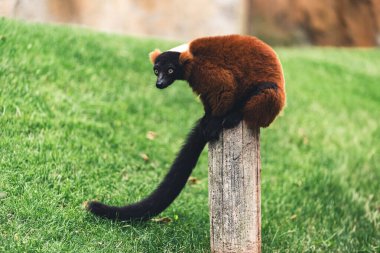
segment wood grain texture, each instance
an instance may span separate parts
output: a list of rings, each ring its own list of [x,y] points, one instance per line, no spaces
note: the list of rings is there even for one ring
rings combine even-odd
[[[211,252],[219,253],[242,252],[253,253],[261,252],[261,210],[260,187],[260,168],[259,129],[252,130],[247,128],[244,122],[239,124],[236,128],[223,131],[218,141],[209,143],[209,192],[210,222]]]

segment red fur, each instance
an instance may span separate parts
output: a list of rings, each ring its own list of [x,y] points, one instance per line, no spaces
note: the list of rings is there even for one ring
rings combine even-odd
[[[255,37],[236,35],[230,35],[228,36],[221,36],[201,38],[195,40],[190,43],[189,51],[183,52],[180,57],[180,62],[184,65],[185,73],[185,79],[189,82],[195,93],[199,94],[204,105],[210,107],[212,115],[217,116],[221,116],[228,112],[232,107],[235,101],[242,97],[247,90],[259,82],[271,82],[276,83],[278,87],[277,91],[272,89],[263,90],[259,95],[253,97],[248,101],[243,110],[244,119],[250,127],[266,127],[272,122],[282,109],[285,103],[285,96],[284,79],[281,64],[276,54],[271,47]]]
[[[162,52],[158,49],[155,49],[155,50],[149,53],[149,58],[152,64],[154,63],[156,59],[161,53]]]

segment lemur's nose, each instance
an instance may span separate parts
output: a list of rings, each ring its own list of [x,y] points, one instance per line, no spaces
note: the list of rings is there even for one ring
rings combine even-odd
[[[157,88],[161,89],[165,87],[164,82],[161,80],[157,80],[156,85]]]

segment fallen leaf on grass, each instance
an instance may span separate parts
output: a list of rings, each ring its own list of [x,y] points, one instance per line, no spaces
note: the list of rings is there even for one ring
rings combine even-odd
[[[89,201],[84,201],[81,205],[81,206],[83,209],[87,209]]]
[[[152,131],[148,131],[146,135],[146,138],[150,140],[154,140],[157,136],[157,133]]]
[[[162,217],[160,218],[156,218],[150,219],[154,222],[159,223],[168,223],[172,222],[172,219],[168,217]]]
[[[0,192],[0,199],[6,198],[7,197],[7,193],[5,192]]]
[[[148,155],[144,153],[140,153],[140,157],[145,161],[148,161],[149,159]]]
[[[199,184],[200,182],[200,180],[194,177],[189,177],[188,182],[188,183],[192,185]]]
[[[290,217],[291,220],[295,220],[297,218],[297,214],[296,216],[295,214]]]

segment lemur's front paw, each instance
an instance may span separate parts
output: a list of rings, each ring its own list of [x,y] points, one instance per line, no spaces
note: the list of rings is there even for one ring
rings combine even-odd
[[[223,128],[222,123],[222,118],[212,117],[204,117],[201,122],[202,128],[203,133],[206,140],[209,141],[215,141],[219,139],[220,132],[221,132]]]
[[[243,114],[240,112],[233,112],[228,114],[223,118],[222,124],[223,128],[227,129],[231,129],[237,126],[243,118]]]

